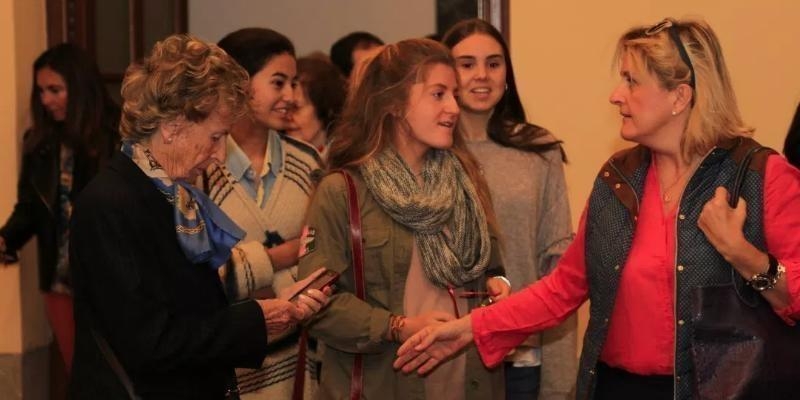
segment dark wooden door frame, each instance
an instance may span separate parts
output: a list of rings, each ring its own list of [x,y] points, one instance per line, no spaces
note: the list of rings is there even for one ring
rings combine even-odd
[[[96,57],[97,53],[95,25],[95,0],[46,0],[47,28],[48,47],[65,42],[69,42],[77,44]],[[143,0],[128,0],[129,14],[128,28],[130,32],[129,55],[131,61],[142,59],[145,54],[144,41]],[[173,0],[174,14],[173,26],[176,33],[185,33],[188,29],[188,9],[187,0]],[[106,82],[113,83],[118,83],[122,81],[124,71],[101,71]]]

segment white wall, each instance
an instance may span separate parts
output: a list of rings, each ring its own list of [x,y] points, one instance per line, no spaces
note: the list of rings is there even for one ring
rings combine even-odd
[[[284,34],[294,43],[298,57],[314,51],[321,51],[327,54],[332,43],[339,38],[353,31],[366,31],[374,34],[388,43],[411,37],[421,37],[435,32],[435,0],[338,0],[334,1],[318,0],[264,1],[232,0],[190,0],[188,5],[189,21],[189,32],[209,41],[216,42],[228,33],[243,27],[266,27]]]

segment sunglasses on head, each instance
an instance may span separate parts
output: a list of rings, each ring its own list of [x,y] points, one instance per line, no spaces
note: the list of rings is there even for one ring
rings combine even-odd
[[[669,36],[677,48],[682,61],[686,64],[690,71],[690,86],[695,90],[695,73],[692,64],[685,47],[679,35],[677,22],[669,18],[667,18],[657,24],[645,30],[644,34],[647,36],[654,36],[667,28]]]

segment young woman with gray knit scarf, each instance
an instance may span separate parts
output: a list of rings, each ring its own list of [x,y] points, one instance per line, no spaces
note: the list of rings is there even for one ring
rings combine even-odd
[[[395,353],[402,341],[424,327],[467,314],[474,307],[506,297],[511,291],[494,244],[495,218],[486,186],[456,124],[460,112],[454,95],[458,85],[453,61],[447,48],[429,39],[410,39],[386,46],[365,68],[361,80],[347,102],[341,124],[337,129],[329,158],[332,170],[345,170],[355,184],[363,235],[365,296],[363,301],[355,293],[353,260],[348,212],[348,191],[342,174],[335,173],[323,178],[309,208],[307,222],[301,242],[300,276],[306,276],[321,266],[342,273],[330,305],[309,323],[311,334],[325,343],[319,399],[350,398],[355,353],[362,358],[363,372],[361,395],[365,398],[400,399],[503,399],[503,371],[486,369],[473,350],[462,353],[425,378],[406,375],[391,368]]]

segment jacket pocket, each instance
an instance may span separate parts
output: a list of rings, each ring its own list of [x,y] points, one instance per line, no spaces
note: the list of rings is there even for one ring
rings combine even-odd
[[[365,279],[371,291],[388,290],[388,280],[385,275],[387,267],[391,264],[391,258],[389,242],[390,230],[385,228],[374,228],[363,231],[364,250],[364,267]]]

